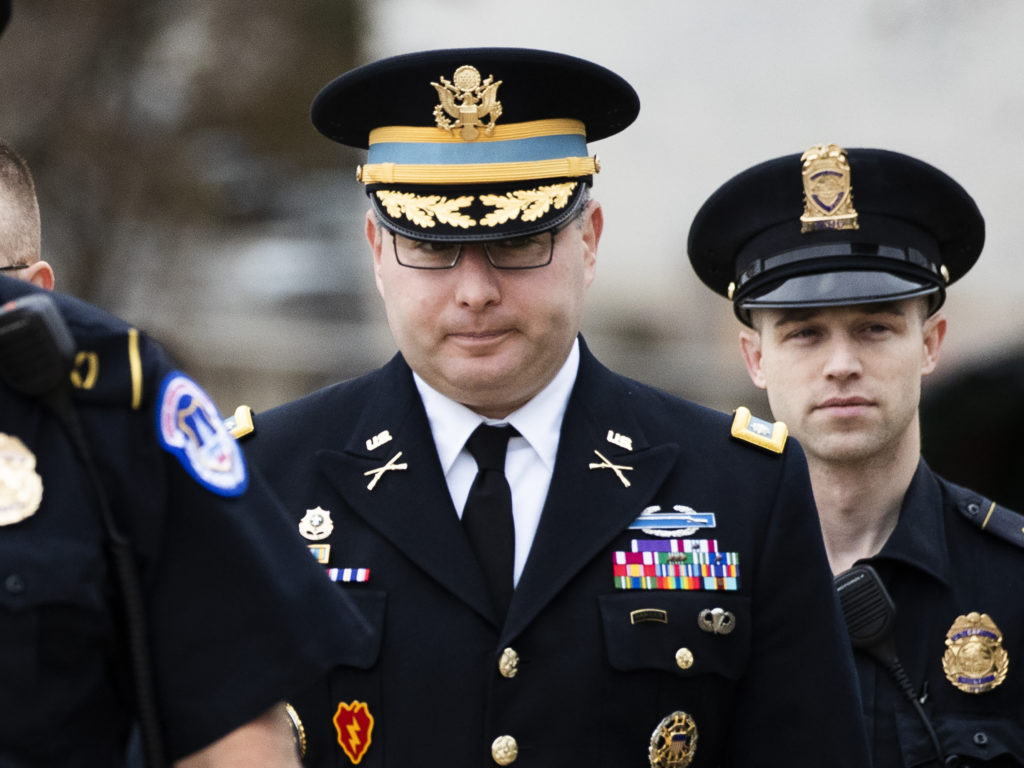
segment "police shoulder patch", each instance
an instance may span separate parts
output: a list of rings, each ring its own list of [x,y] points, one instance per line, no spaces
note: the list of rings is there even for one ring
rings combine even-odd
[[[238,406],[232,415],[224,419],[224,425],[231,436],[237,440],[250,435],[255,431],[252,415],[252,411],[250,407],[244,404]]]
[[[748,442],[775,453],[782,453],[788,436],[788,428],[784,422],[769,422],[753,416],[748,408],[741,406],[736,409],[734,418],[731,428],[731,434],[734,438]]]
[[[181,372],[173,371],[166,375],[161,385],[157,409],[157,431],[161,445],[179,460],[188,473],[205,488],[223,497],[236,497],[244,492],[248,484],[248,475],[244,458],[237,444],[228,432],[213,401],[197,383]]]

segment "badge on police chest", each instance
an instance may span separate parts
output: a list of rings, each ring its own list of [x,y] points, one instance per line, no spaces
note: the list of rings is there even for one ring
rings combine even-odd
[[[973,612],[958,617],[948,631],[945,642],[947,647],[942,659],[943,669],[948,680],[958,689],[967,693],[977,694],[992,690],[1000,685],[1006,677],[1008,668],[1008,653],[1002,645],[1002,633],[988,614]]]
[[[41,502],[43,490],[41,476],[35,471],[36,458],[18,437],[0,433],[0,526],[10,525],[21,521],[33,515],[38,509]]]

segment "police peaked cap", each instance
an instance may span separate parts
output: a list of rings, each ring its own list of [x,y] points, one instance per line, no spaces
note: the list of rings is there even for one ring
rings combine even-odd
[[[559,53],[517,48],[468,48],[419,52],[380,60],[345,73],[325,86],[312,103],[312,121],[318,130],[333,141],[370,151],[356,175],[365,185],[373,207],[389,229],[413,238],[437,241],[481,241],[528,235],[556,227],[574,216],[584,198],[583,191],[599,168],[596,158],[588,156],[587,143],[615,134],[633,122],[639,112],[639,98],[623,78],[595,63]]]
[[[751,309],[843,306],[929,296],[931,313],[944,303],[946,286],[964,275],[979,257],[984,241],[984,220],[975,202],[958,183],[937,168],[907,155],[880,149],[843,149],[834,145],[821,145],[806,152],[773,159],[742,172],[717,189],[697,212],[688,236],[688,254],[695,272],[708,287],[732,300],[737,317],[749,326]]]

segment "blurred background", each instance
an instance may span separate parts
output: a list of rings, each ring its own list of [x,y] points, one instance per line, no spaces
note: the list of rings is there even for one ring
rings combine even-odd
[[[35,173],[42,211],[44,256],[56,268],[58,287],[118,314],[161,339],[185,369],[200,379],[227,413],[242,401],[260,410],[377,366],[394,354],[361,232],[366,200],[353,172],[363,155],[322,138],[309,124],[309,104],[321,86],[346,69],[380,57],[424,48],[506,45],[556,49],[599,62],[623,75],[641,94],[641,116],[625,133],[591,145],[603,164],[593,192],[605,205],[606,228],[584,328],[591,347],[613,368],[724,411],[745,403],[766,419],[771,413],[742,366],[731,307],[697,281],[684,254],[687,228],[699,205],[720,183],[752,164],[821,143],[881,147],[910,153],[947,171],[975,197],[987,219],[987,244],[979,264],[951,290],[946,307],[950,328],[940,369],[926,382],[925,454],[940,471],[1010,503],[1022,476],[1017,436],[1023,376],[1021,293],[1016,247],[1024,238],[1019,190],[1024,172],[1024,51],[1017,40],[1024,25],[1024,5],[1014,0],[814,0],[722,0],[716,3],[660,0],[288,0],[14,0],[12,21],[0,45],[0,133],[26,158]]]

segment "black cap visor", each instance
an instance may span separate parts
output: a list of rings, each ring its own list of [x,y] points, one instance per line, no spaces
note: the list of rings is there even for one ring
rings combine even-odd
[[[935,312],[944,302],[945,289],[937,281],[895,274],[885,271],[848,270],[800,275],[762,285],[746,296],[738,297],[734,303],[734,309],[739,321],[751,326],[750,311],[756,309],[812,308],[859,305],[897,301],[923,296],[930,296],[929,313]]]

